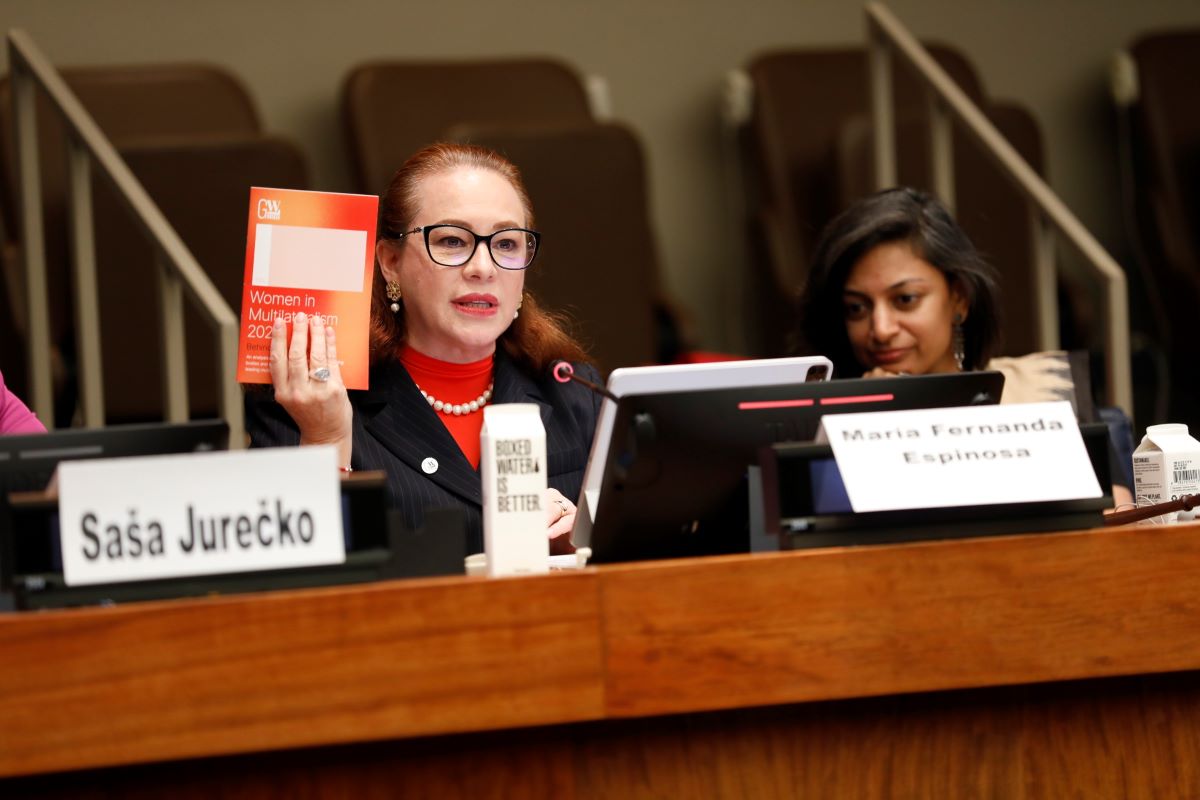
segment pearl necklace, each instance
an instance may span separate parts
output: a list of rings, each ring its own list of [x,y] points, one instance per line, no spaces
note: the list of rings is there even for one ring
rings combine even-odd
[[[448,415],[464,415],[473,413],[484,407],[492,397],[494,382],[479,396],[470,402],[461,404],[451,404],[436,399],[418,386],[419,391],[426,400],[435,410]]]

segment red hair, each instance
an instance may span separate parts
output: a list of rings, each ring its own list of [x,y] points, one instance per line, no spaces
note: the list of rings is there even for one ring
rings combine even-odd
[[[422,182],[431,176],[460,167],[490,170],[507,180],[517,194],[526,215],[526,225],[534,227],[532,204],[517,167],[498,153],[479,146],[448,143],[438,143],[426,147],[416,153],[396,172],[380,200],[378,238],[396,238],[411,227],[420,204]],[[584,349],[568,332],[566,316],[542,309],[532,295],[526,292],[517,318],[498,339],[498,343],[513,361],[532,374],[541,374],[556,360],[580,361],[588,359]],[[395,358],[405,338],[405,313],[402,303],[399,312],[392,312],[386,296],[385,280],[377,260],[374,272],[371,311],[371,362]]]

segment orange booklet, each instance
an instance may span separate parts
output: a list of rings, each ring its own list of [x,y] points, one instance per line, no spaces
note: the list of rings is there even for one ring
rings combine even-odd
[[[290,322],[295,314],[321,315],[336,331],[338,357],[345,386],[352,389],[368,388],[370,304],[378,198],[374,196],[262,188],[251,188],[244,278],[237,379],[244,383],[270,383],[269,364],[270,336],[274,320],[279,316]]]

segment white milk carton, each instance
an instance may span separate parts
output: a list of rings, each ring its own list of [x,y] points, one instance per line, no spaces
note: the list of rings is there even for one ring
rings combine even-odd
[[[1141,506],[1171,501],[1185,495],[1200,493],[1200,442],[1188,434],[1188,427],[1183,424],[1161,424],[1148,427],[1145,435],[1133,455],[1133,469],[1136,503]],[[1193,512],[1173,512],[1162,516],[1165,522],[1194,518]]]
[[[503,404],[485,406],[481,436],[481,463],[484,542],[488,575],[492,577],[521,574],[545,573],[549,571],[549,545],[546,507],[547,485],[545,432],[537,404]]]

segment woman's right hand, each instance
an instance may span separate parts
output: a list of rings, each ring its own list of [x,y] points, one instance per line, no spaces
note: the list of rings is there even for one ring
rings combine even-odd
[[[277,400],[299,426],[302,444],[332,444],[339,448],[339,465],[350,465],[352,434],[352,408],[340,373],[334,330],[326,327],[321,316],[309,317],[300,311],[294,316],[292,342],[288,345],[286,323],[281,319],[276,318],[271,334],[269,369]],[[313,376],[320,369],[328,369],[328,379],[323,381]],[[309,347],[310,331],[312,343]]]

